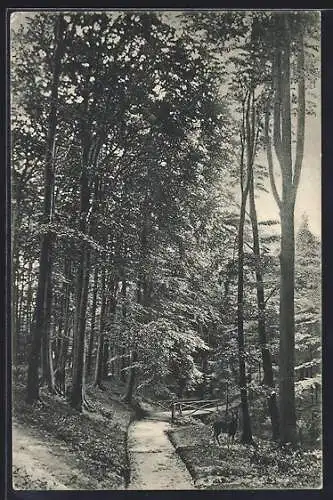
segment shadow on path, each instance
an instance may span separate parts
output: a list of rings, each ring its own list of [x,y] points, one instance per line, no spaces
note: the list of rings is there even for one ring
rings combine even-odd
[[[166,433],[171,427],[168,421],[170,418],[170,412],[165,412],[161,411],[155,413],[149,418],[133,422],[129,428],[128,435],[128,450],[131,472],[131,481],[128,488],[130,490],[191,490],[195,489],[192,479],[184,463],[177,454]]]

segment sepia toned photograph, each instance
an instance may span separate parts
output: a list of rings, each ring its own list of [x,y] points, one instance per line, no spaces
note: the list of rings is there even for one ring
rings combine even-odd
[[[9,12],[9,62],[11,206],[12,482],[13,490],[319,490],[322,486],[321,128],[321,47],[320,10],[33,10]]]

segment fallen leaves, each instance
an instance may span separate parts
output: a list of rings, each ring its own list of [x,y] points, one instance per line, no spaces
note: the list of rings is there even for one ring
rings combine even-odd
[[[103,402],[96,401],[96,412],[101,410],[101,419],[90,418],[89,414],[80,413],[70,408],[65,401],[45,393],[42,394],[42,404],[31,406],[25,404],[22,390],[18,388],[14,397],[14,418],[21,423],[37,429],[45,437],[45,444],[52,448],[52,443],[60,444],[65,456],[71,455],[78,469],[82,469],[87,475],[98,481],[102,489],[123,489],[125,479],[128,475],[128,466],[126,454],[126,431],[120,426],[119,421],[114,422],[112,418],[115,412],[110,399],[107,409]],[[117,413],[122,412],[121,416],[124,427],[129,423],[131,411],[122,405],[121,410],[117,406]],[[30,482],[27,477],[19,479],[22,489],[31,489],[26,485]],[[46,489],[40,487],[36,489]]]
[[[280,449],[270,441],[261,440],[257,439],[258,443],[257,449],[236,442],[228,447],[224,440],[219,447],[211,438],[211,433],[209,427],[195,424],[184,427],[175,426],[169,433],[170,438],[180,456],[186,464],[193,478],[198,489],[293,489],[304,488],[311,489],[321,487],[321,450],[307,451],[298,450],[294,451]]]

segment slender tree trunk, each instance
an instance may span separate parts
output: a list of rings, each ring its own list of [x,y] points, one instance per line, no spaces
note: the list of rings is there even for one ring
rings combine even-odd
[[[135,382],[136,374],[136,370],[135,363],[137,362],[138,358],[137,352],[138,351],[134,350],[131,353],[130,358],[130,362],[131,366],[128,380],[128,384],[126,394],[124,398],[124,402],[131,403],[133,396]]]
[[[125,374],[125,369],[127,365],[126,362],[126,346],[124,346],[121,351],[122,357],[121,355],[120,372],[120,378],[124,383],[126,379]],[[126,318],[126,304],[125,304],[127,289],[127,283],[125,279],[123,279],[122,284],[121,292],[122,302],[122,316],[125,321]]]
[[[81,255],[77,281],[78,285],[76,316],[74,332],[73,354],[72,391],[70,400],[73,407],[81,411],[84,398],[85,380],[86,376],[85,363],[85,340],[86,314],[88,299],[90,272],[90,251],[87,247],[86,243],[82,240],[81,245]],[[86,93],[83,104],[84,106],[84,113],[81,124],[81,146],[82,152],[80,186],[80,212],[79,229],[81,233],[90,235],[94,224],[93,219],[96,208],[97,197],[99,194],[99,186],[96,174],[94,180],[95,190],[91,201],[91,196],[92,186],[90,182],[89,172],[91,168],[96,173],[98,155],[102,146],[103,134],[97,138],[93,138],[91,128],[89,102],[89,95]]]
[[[12,330],[13,342],[13,346],[15,346],[15,350],[13,354],[17,365],[19,361],[18,352],[18,331],[17,325],[18,321],[18,290],[17,269],[15,273],[13,269],[13,273],[12,300]]]
[[[83,245],[79,268],[76,314],[73,342],[73,359],[72,382],[72,388],[70,400],[71,406],[77,410],[82,411],[83,394],[84,386],[83,388],[84,365],[85,341],[86,314],[88,298],[90,263],[90,252],[83,242]]]
[[[29,261],[28,276],[28,286],[27,295],[26,316],[26,332],[30,331],[31,327],[32,315],[32,304],[33,300],[32,281],[32,260]],[[26,344],[27,340],[25,338],[25,346],[24,346],[26,349]]]
[[[71,260],[66,258],[65,257],[64,270],[65,281],[63,289],[63,331],[59,329],[59,336],[61,336],[59,352],[57,358],[55,373],[55,378],[56,388],[60,393],[65,394],[66,373],[66,363],[69,344],[70,326],[70,291],[71,269]]]
[[[237,319],[238,341],[239,367],[239,380],[242,414],[243,416],[242,443],[248,443],[252,441],[252,435],[251,426],[248,403],[247,384],[246,377],[245,354],[244,327],[244,307],[243,303],[244,299],[244,261],[243,236],[245,217],[246,200],[243,200],[242,202],[239,226],[238,239],[238,296]]]
[[[99,334],[97,355],[95,372],[95,376],[94,385],[101,388],[102,378],[103,357],[104,345],[105,315],[106,317],[106,272],[104,267],[103,267],[101,279],[101,302],[100,325],[100,329]]]
[[[271,356],[266,335],[266,322],[265,299],[261,260],[260,249],[257,215],[255,203],[254,184],[253,174],[252,176],[249,195],[250,205],[250,214],[253,238],[253,248],[255,259],[256,284],[258,311],[258,333],[261,350],[263,369],[263,379],[262,383],[272,389],[268,398],[268,406],[272,427],[272,434],[273,440],[278,440],[279,436],[279,425],[277,399],[276,396]]]
[[[148,306],[149,300],[147,281],[144,268],[147,256],[148,240],[147,242],[148,232],[148,189],[146,186],[146,195],[143,208],[143,223],[140,240],[141,246],[140,252],[141,262],[141,268],[139,271],[137,286],[137,303],[146,307]],[[131,403],[135,386],[136,370],[135,366],[131,366],[129,370],[127,390],[124,399],[126,402]],[[136,347],[132,347],[130,364],[133,365],[138,361],[138,355]]]
[[[124,397],[124,401],[128,403],[132,403],[133,394],[135,385],[136,373],[136,369],[135,364],[138,359],[138,355],[137,351],[134,347],[130,353],[130,365],[127,386],[126,393]],[[141,288],[142,282],[140,278],[137,287],[137,299],[138,303],[142,304],[143,298],[143,292]]]
[[[41,344],[45,326],[46,312],[45,295],[48,277],[51,276],[52,270],[50,267],[50,258],[53,242],[53,236],[49,230],[42,237],[40,253],[39,274],[35,313],[35,322],[32,334],[32,340],[28,365],[27,390],[27,402],[32,403],[39,399],[39,369]],[[48,224],[52,221],[53,209],[52,204],[53,200],[54,182],[54,151],[57,121],[58,91],[61,68],[61,63],[64,47],[64,18],[61,13],[57,19],[55,30],[55,51],[53,61],[53,70],[51,87],[50,108],[48,123],[48,131],[46,149],[44,176],[44,196],[43,223]]]
[[[86,366],[87,377],[91,377],[92,363],[92,353],[94,342],[95,336],[96,314],[97,303],[98,283],[98,267],[96,264],[94,271],[94,278],[93,292],[91,312],[91,327],[89,336],[87,353]]]
[[[66,364],[68,353],[69,342],[69,338],[64,336],[62,340],[59,354],[57,367],[55,371],[55,382],[56,390],[65,396],[66,382]]]
[[[51,341],[50,338],[50,326],[49,315],[51,308],[52,297],[52,293],[50,285],[50,277],[48,274],[46,282],[44,303],[45,305],[45,313],[44,334],[42,340],[41,370],[41,383],[44,384],[45,383],[50,389],[51,383],[51,370],[50,361],[51,359],[49,354]],[[49,262],[48,269],[50,268],[50,260]]]
[[[104,338],[103,354],[102,369],[102,380],[104,380],[107,378],[108,374],[108,370],[109,350],[109,340]],[[112,375],[114,375],[114,362],[112,365]]]
[[[85,241],[80,241],[80,256],[79,265],[77,273],[77,294],[73,338],[73,356],[72,379],[72,388],[70,398],[70,405],[81,412],[84,394],[84,374],[85,342],[86,310],[87,306],[89,284],[90,264],[90,252]],[[88,168],[92,159],[92,145],[91,132],[89,128],[88,96],[86,96],[84,102],[84,107],[85,113],[81,123],[81,145],[82,151],[80,185],[80,208],[79,229],[82,234],[87,234],[88,218],[90,203],[91,188],[89,182]]]
[[[238,232],[238,260],[237,264],[238,276],[237,295],[238,299],[237,304],[237,332],[238,348],[239,370],[239,381],[242,413],[243,419],[242,442],[249,443],[253,442],[248,402],[248,396],[245,357],[244,320],[244,231],[246,207],[252,175],[256,144],[255,129],[255,124],[254,91],[248,91],[247,97],[243,100],[243,119],[241,133],[241,201],[240,216]],[[246,172],[244,172],[244,157],[246,151]]]
[[[12,236],[11,243],[12,265],[11,272],[12,270],[12,306],[11,310],[12,324],[12,334],[14,351],[13,356],[17,364],[19,360],[18,343],[18,311],[19,279],[18,275],[19,267],[19,251],[18,238],[17,236],[21,218],[21,203],[20,203],[22,196],[17,177],[14,169],[12,177],[12,202],[11,207],[12,219],[11,230]]]
[[[23,320],[22,322],[23,316],[23,311],[24,293],[25,275],[23,267],[20,277],[20,286],[18,286],[17,295],[17,317],[16,326],[17,330],[16,335],[16,357],[18,361],[21,361],[22,344],[23,344],[22,340]]]
[[[46,326],[45,324],[46,332],[46,338],[48,339],[47,346],[47,352],[48,360],[47,367],[48,371],[46,374],[46,381],[48,388],[51,393],[55,393],[55,381],[53,365],[52,340],[51,342],[51,322],[52,300],[52,279],[51,275],[52,263],[49,263],[49,274],[47,282],[46,299]]]

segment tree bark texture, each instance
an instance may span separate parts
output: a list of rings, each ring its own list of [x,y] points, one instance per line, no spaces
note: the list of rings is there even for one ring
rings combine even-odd
[[[93,347],[95,339],[96,315],[97,302],[98,284],[98,267],[96,264],[94,271],[94,280],[93,291],[91,311],[91,325],[89,338],[88,343],[87,355],[86,364],[86,369],[87,377],[91,377],[92,365],[92,355]]]
[[[252,434],[250,416],[249,412],[245,356],[244,321],[244,230],[246,210],[246,206],[251,182],[256,144],[256,132],[254,96],[254,91],[248,91],[247,95],[243,102],[243,118],[241,132],[241,198],[240,218],[238,232],[238,259],[237,268],[238,272],[237,295],[237,331],[238,349],[239,371],[239,382],[243,423],[242,436],[241,440],[245,443],[251,443],[253,439]],[[246,161],[244,159],[245,155]]]
[[[253,238],[253,250],[255,258],[256,290],[257,294],[258,314],[258,332],[259,342],[261,349],[263,372],[263,379],[262,383],[272,389],[271,393],[268,397],[268,406],[272,427],[272,434],[273,440],[279,439],[279,428],[278,411],[273,372],[271,355],[267,341],[266,330],[266,322],[265,299],[264,287],[261,260],[258,224],[255,202],[253,172],[250,187],[249,195],[250,207],[250,214]]]
[[[296,426],[295,391],[295,328],[294,305],[294,275],[295,253],[294,218],[295,201],[300,178],[304,151],[305,113],[304,41],[304,28],[301,13],[296,23],[291,24],[293,18],[287,13],[280,16],[276,16],[274,29],[276,36],[274,47],[272,71],[273,91],[273,137],[274,147],[282,175],[282,190],[279,196],[274,177],[274,167],[269,129],[269,116],[266,117],[266,132],[267,154],[271,185],[275,200],[280,210],[281,232],[280,269],[281,276],[280,293],[279,396],[280,436],[281,443],[296,442],[297,437]],[[297,43],[297,109],[296,152],[293,166],[292,151],[291,92],[291,58],[292,36]]]
[[[101,303],[100,322],[100,326],[98,344],[96,364],[94,385],[100,387],[102,380],[104,343],[105,318],[106,314],[106,278],[105,274],[106,274],[105,268],[103,268],[101,278]]]
[[[76,315],[74,328],[73,347],[73,362],[72,379],[71,406],[80,411],[82,410],[83,392],[84,359],[85,343],[86,312],[87,308],[90,267],[90,252],[83,242],[82,252],[79,266],[79,270],[77,286],[77,296]]]
[[[27,402],[32,403],[39,399],[39,370],[41,345],[46,323],[45,324],[47,314],[45,300],[47,286],[47,282],[52,273],[50,258],[53,242],[53,236],[49,230],[42,235],[40,254],[38,287],[37,292],[35,311],[35,322],[33,326],[31,348],[28,363],[27,392]],[[53,61],[53,70],[51,86],[51,102],[48,120],[48,130],[46,148],[44,175],[44,196],[43,223],[48,224],[52,222],[53,209],[54,173],[54,152],[57,121],[58,91],[61,68],[61,63],[64,47],[64,28],[65,26],[63,14],[58,16],[55,28],[55,51]]]

